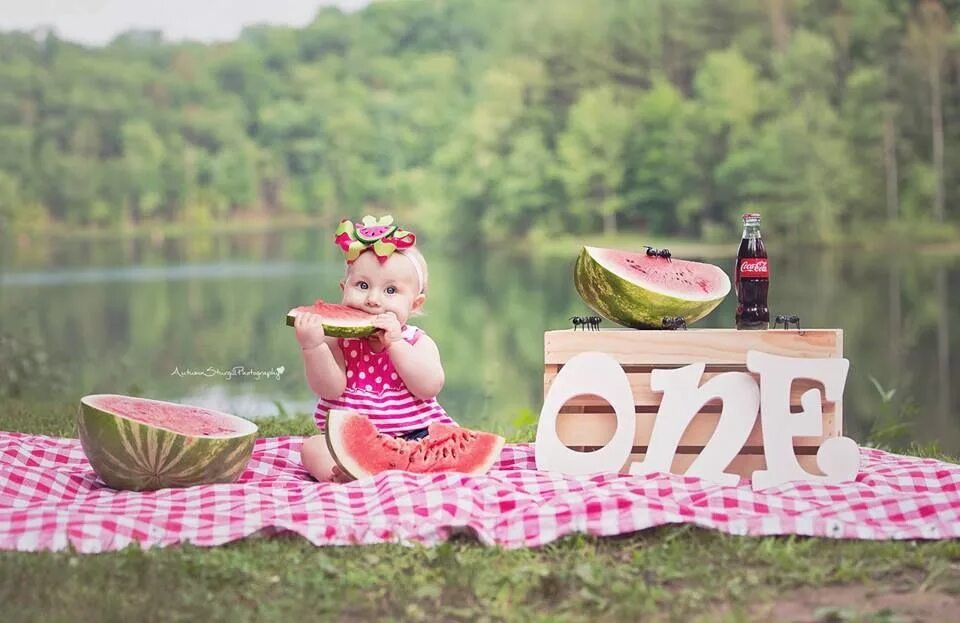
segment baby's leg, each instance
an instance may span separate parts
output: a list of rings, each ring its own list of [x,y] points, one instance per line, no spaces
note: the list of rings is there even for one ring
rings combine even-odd
[[[330,481],[335,480],[335,475],[333,469],[336,464],[328,449],[325,438],[323,434],[319,434],[309,438],[304,441],[301,453],[302,461],[304,466],[311,475],[319,481]]]

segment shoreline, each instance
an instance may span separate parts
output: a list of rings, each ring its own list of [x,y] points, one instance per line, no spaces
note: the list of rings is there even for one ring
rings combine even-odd
[[[231,222],[196,225],[184,223],[147,224],[118,228],[73,228],[60,224],[44,228],[0,231],[0,240],[8,240],[17,245],[25,245],[45,241],[116,241],[146,239],[158,242],[168,239],[221,235],[269,233],[307,227],[326,228],[331,220],[326,217],[290,217],[274,219],[257,216],[238,219]],[[545,257],[574,254],[583,246],[596,246],[637,251],[645,245],[669,249],[677,256],[712,258],[729,256],[731,246],[737,243],[736,235],[723,241],[625,231],[610,235],[601,233],[549,235],[534,233],[522,240],[487,245],[486,249],[520,255],[530,254],[534,250]],[[799,239],[787,239],[778,241],[791,248],[828,249],[844,248],[869,252],[906,252],[948,257],[960,255],[960,228],[951,223],[939,225],[920,223],[911,225],[898,224],[886,225],[854,235],[827,241],[815,241]]]

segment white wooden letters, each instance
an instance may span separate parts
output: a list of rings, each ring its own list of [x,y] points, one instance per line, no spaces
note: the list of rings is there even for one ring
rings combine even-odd
[[[740,476],[725,471],[733,458],[740,452],[760,413],[766,469],[754,471],[751,481],[754,489],[762,489],[797,480],[839,482],[854,479],[859,467],[859,450],[855,441],[845,437],[825,439],[817,453],[817,465],[825,475],[810,474],[799,465],[793,446],[793,437],[822,435],[822,412],[820,391],[812,388],[801,395],[802,414],[790,412],[790,390],[794,379],[811,379],[823,383],[826,399],[840,404],[850,361],[840,358],[793,358],[748,351],[747,368],[760,377],[760,385],[746,372],[725,372],[700,385],[705,366],[702,362],[675,369],[656,369],[651,372],[651,390],[663,393],[644,459],[630,466],[631,475],[670,471],[682,435],[704,404],[717,397],[722,401],[722,409],[715,432],[685,473],[726,485],[736,485]],[[605,353],[587,352],[575,355],[562,367],[547,393],[538,424],[535,452],[538,469],[577,475],[620,470],[631,454],[636,423],[629,380],[617,361]],[[600,450],[588,453],[578,452],[566,447],[557,435],[556,420],[561,407],[574,396],[593,394],[609,402],[617,416],[617,429],[612,439]]]

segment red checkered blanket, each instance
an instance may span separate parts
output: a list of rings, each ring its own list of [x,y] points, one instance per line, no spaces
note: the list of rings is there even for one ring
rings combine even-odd
[[[483,543],[508,547],[537,546],[574,532],[602,535],[623,534],[667,523],[689,523],[741,535],[792,534],[865,539],[939,539],[960,537],[960,466],[863,448],[862,469],[856,482],[844,485],[796,484],[756,493],[747,484],[723,488],[697,479],[667,474],[636,476],[609,474],[573,477],[536,471],[531,444],[508,445],[492,471],[483,477],[452,473],[418,475],[394,471],[346,484],[317,483],[301,468],[299,451],[302,437],[258,439],[250,465],[237,483],[139,493],[114,491],[99,482],[76,440],[0,432],[0,549],[28,551],[61,549],[70,546],[83,553],[117,550],[135,542],[146,548],[186,542],[206,546],[218,545],[259,533],[295,532],[318,546],[392,541],[434,544],[462,530],[474,534]]]

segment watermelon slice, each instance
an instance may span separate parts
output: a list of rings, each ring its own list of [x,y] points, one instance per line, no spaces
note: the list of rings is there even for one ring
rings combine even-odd
[[[235,481],[244,470],[251,456],[258,427],[252,422],[230,414],[193,406],[142,398],[111,394],[83,396],[78,414],[78,429],[83,450],[97,475],[109,486],[116,489],[139,491]]]
[[[326,440],[331,454],[342,471],[354,478],[364,478],[392,468],[417,473],[431,473],[451,471],[478,475],[486,473],[499,457],[504,444],[504,438],[494,434],[443,424],[430,424],[427,437],[414,441],[403,440],[379,432],[376,427],[367,417],[351,411],[331,410],[327,417]]]
[[[649,255],[645,252],[632,252],[586,246],[581,252],[574,267],[574,280],[577,291],[588,305],[602,315],[624,326],[636,328],[662,328],[664,318],[682,317],[688,325],[704,317],[717,307],[730,291],[730,279],[722,269],[711,264]]]
[[[294,326],[294,322],[297,315],[305,312],[319,314],[323,319],[323,326],[325,335],[333,337],[353,338],[364,337],[373,334],[376,330],[372,323],[374,316],[363,311],[344,305],[325,303],[319,299],[311,306],[303,306],[294,308],[288,312],[286,322],[287,326]]]
[[[356,238],[362,242],[369,243],[373,243],[383,238],[388,237],[398,229],[396,225],[379,226],[361,226],[356,228]]]

